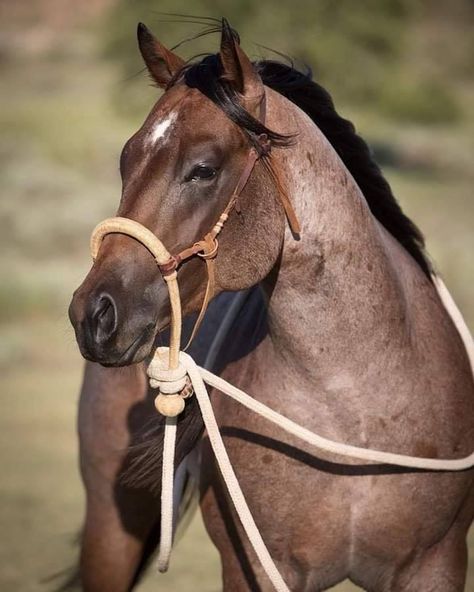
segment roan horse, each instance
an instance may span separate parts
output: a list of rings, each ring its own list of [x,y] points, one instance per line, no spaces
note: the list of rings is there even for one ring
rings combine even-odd
[[[420,233],[400,209],[367,148],[350,123],[338,116],[328,94],[307,75],[274,61],[249,62],[234,31],[223,20],[220,52],[188,65],[160,44],[142,24],[138,30],[139,47],[151,77],[165,91],[138,132],[127,142],[121,157],[123,193],[117,215],[135,219],[157,234],[172,253],[200,239],[218,219],[240,175],[250,146],[264,133],[272,143],[271,156],[259,159],[221,234],[216,264],[215,294],[250,289],[212,364],[227,380],[312,431],[341,442],[417,456],[455,458],[469,454],[474,447],[473,381],[465,348],[432,283]],[[213,405],[232,461],[257,525],[291,591],[324,590],[347,578],[368,591],[459,592],[464,588],[467,561],[466,534],[474,513],[473,472],[437,473],[353,462],[326,454],[320,457],[302,449],[301,443],[259,417],[213,392]],[[72,300],[70,315],[81,351],[88,360],[80,403],[79,426],[82,473],[87,492],[87,511],[81,553],[82,588],[91,592],[121,592],[132,588],[158,540],[160,461],[163,425],[153,408],[153,396],[147,392],[145,364],[160,333],[169,323],[167,292],[150,252],[133,239],[116,233],[106,237],[94,266]],[[196,402],[191,397],[178,423],[177,464],[200,442],[201,509],[207,529],[222,558],[224,591],[267,590],[271,589],[232,510],[205,438]],[[205,265],[196,256],[181,265],[178,274],[185,314],[199,310],[206,285]],[[232,297],[218,297],[191,351],[199,364]],[[278,186],[265,163],[269,158],[301,222],[301,237],[294,236],[286,224]]]

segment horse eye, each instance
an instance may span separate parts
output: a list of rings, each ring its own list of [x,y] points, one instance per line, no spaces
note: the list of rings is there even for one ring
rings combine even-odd
[[[217,173],[216,169],[207,166],[202,164],[199,164],[193,168],[191,172],[188,176],[186,180],[190,181],[209,180],[215,177]]]

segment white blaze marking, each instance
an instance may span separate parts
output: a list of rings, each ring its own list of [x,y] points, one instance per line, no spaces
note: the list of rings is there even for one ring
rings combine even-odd
[[[148,144],[153,145],[160,140],[164,141],[166,140],[167,132],[176,119],[176,114],[172,113],[165,119],[154,124],[149,136],[148,140]]]

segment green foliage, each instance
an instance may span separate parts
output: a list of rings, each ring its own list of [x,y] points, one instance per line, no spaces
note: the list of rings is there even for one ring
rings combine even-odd
[[[389,116],[403,121],[424,123],[425,124],[452,123],[458,121],[461,116],[461,109],[453,94],[446,87],[435,81],[411,79],[405,80],[393,80],[391,84],[383,88],[380,95],[380,109]]]
[[[119,0],[103,23],[103,45],[106,56],[120,65],[124,83],[113,99],[123,115],[145,112],[157,93],[145,91],[144,77],[133,77],[144,70],[134,41],[137,21],[145,21],[166,45],[172,46],[200,31],[204,26],[195,22],[183,23],[185,19],[164,13],[175,13],[208,16],[219,18],[224,15],[241,34],[243,46],[253,58],[274,57],[269,47],[310,65],[316,79],[332,93],[337,105],[367,105],[394,119],[412,120],[424,123],[455,121],[461,114],[455,94],[444,81],[452,71],[452,60],[436,47],[436,31],[442,33],[443,43],[456,42],[456,27],[447,28],[445,11],[442,3],[419,0],[352,0],[301,0],[297,3],[243,0],[239,2],[232,0],[163,0],[158,4],[153,0]],[[198,53],[217,50],[218,37],[205,37],[179,47],[179,51],[186,59]],[[449,18],[462,24],[474,16],[474,11],[467,0],[453,0]],[[468,71],[469,56],[456,55],[456,70],[461,76]],[[424,69],[434,48],[439,55],[435,68]]]

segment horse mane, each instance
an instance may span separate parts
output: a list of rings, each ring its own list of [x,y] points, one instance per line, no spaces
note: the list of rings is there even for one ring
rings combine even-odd
[[[331,144],[355,180],[364,196],[373,215],[406,250],[419,265],[428,278],[431,278],[431,265],[425,252],[423,235],[416,225],[404,214],[366,143],[357,133],[353,124],[339,115],[336,110],[330,94],[320,85],[313,80],[311,71],[301,72],[291,65],[272,60],[254,61],[254,65],[264,84],[288,99],[305,112],[315,123]],[[221,79],[221,67],[218,54],[209,54],[197,62],[187,64],[172,82],[183,81],[190,87],[198,89],[220,107],[239,127],[245,131],[254,145],[257,136],[265,132],[275,146],[284,146],[293,142],[295,138],[276,133],[254,118],[240,106],[237,95],[226,81]]]

